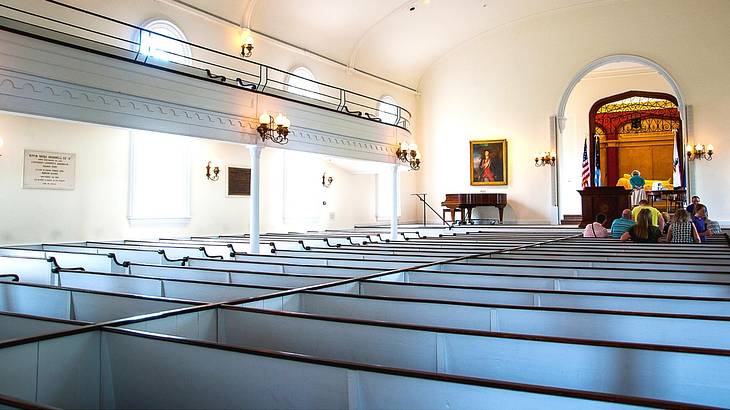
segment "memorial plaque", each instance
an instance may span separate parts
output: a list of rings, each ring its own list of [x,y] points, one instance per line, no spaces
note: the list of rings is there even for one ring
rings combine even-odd
[[[75,189],[75,176],[76,154],[25,150],[24,155],[23,180],[23,189],[29,189],[71,190]]]
[[[228,196],[250,196],[251,170],[247,168],[233,167],[228,166],[227,171]]]

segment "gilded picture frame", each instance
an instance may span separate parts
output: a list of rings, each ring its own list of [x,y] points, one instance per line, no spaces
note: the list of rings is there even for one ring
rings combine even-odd
[[[470,141],[470,186],[508,185],[508,151],[506,138],[498,140],[482,140]]]

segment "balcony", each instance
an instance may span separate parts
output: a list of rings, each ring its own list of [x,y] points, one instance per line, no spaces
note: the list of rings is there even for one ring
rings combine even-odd
[[[19,7],[0,4],[0,110],[115,126],[150,130],[248,144],[262,144],[256,131],[258,115],[263,111],[285,112],[292,122],[290,142],[283,148],[383,162],[395,162],[394,151],[396,142],[410,137],[411,113],[399,106],[389,106],[388,111],[394,115],[393,124],[382,122],[379,99],[332,85],[298,77],[300,85],[316,84],[318,92],[303,93],[288,83],[294,74],[207,47],[157,34],[169,41],[181,43],[191,52],[187,55],[145,49],[144,37],[154,35],[150,31],[125,22],[51,0],[46,0],[42,12],[32,9],[33,1]]]

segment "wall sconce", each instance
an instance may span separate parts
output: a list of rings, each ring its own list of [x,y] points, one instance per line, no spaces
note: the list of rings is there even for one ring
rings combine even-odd
[[[556,154],[553,152],[546,152],[548,151],[540,153],[536,153],[534,159],[536,167],[546,166],[548,165],[555,166],[556,160]]]
[[[700,160],[704,159],[711,162],[714,152],[714,148],[712,144],[705,146],[701,144],[693,145],[687,145],[687,156],[688,160],[693,160],[698,159]]]
[[[327,176],[325,171],[322,176],[322,184],[325,188],[329,188],[331,185],[333,181],[333,177],[331,176]]]
[[[241,54],[243,58],[248,58],[252,56],[252,52],[254,48],[254,42],[250,28],[247,28],[242,30],[240,34],[241,46]]]
[[[208,163],[206,167],[206,176],[208,180],[215,181],[219,180],[219,176],[220,170],[218,166],[213,167],[212,170],[212,175],[211,172],[211,161],[208,161]]]
[[[408,163],[412,170],[420,170],[421,156],[417,144],[409,144],[404,142],[400,142],[396,151],[396,156],[404,163]]]
[[[259,118],[259,124],[257,130],[264,142],[268,139],[274,142],[282,145],[288,142],[287,136],[289,132],[289,128],[291,124],[290,120],[280,113],[276,118],[273,117],[266,112],[264,112]]]

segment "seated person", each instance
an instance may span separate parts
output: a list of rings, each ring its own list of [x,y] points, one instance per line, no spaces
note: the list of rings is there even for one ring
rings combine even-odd
[[[668,232],[672,222],[672,220],[667,212],[661,212],[662,217],[665,222],[662,232],[666,236]]]
[[[667,242],[674,243],[700,243],[700,238],[694,224],[692,222],[691,216],[685,209],[681,209],[674,213],[674,218],[669,226],[667,234]]]
[[[692,221],[698,233],[700,238],[703,243],[707,241],[707,237],[713,236],[713,232],[707,228],[706,207],[699,203],[694,204],[695,213],[692,219]]]
[[[609,232],[604,225],[607,220],[606,214],[597,214],[596,217],[596,221],[586,226],[583,232],[583,237],[590,238],[588,237],[597,238],[606,238],[610,236]]]
[[[648,209],[651,213],[651,218],[652,224],[660,229],[660,231],[663,230],[665,222],[660,212],[655,208],[649,205],[647,199],[642,199],[637,206],[632,209],[632,216],[634,220],[638,221],[637,217],[640,211],[644,209]]]
[[[652,224],[652,212],[648,209],[641,209],[638,213],[636,220],[636,224],[623,233],[620,239],[623,242],[631,240],[638,243],[657,243],[660,237],[662,237],[661,230]]]
[[[619,240],[624,233],[636,223],[632,220],[632,214],[630,209],[624,209],[621,217],[614,220],[611,226],[611,237]]]
[[[705,222],[706,222],[707,229],[712,232],[713,236],[715,234],[720,234],[722,233],[722,229],[720,225],[717,221],[707,218]]]
[[[695,213],[695,206],[700,203],[700,197],[696,195],[695,195],[691,197],[691,202],[686,208],[687,212],[689,212],[692,217]],[[705,208],[707,208],[706,205]]]

